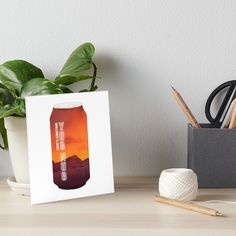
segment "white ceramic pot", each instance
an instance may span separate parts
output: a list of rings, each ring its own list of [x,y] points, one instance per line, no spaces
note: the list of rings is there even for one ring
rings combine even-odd
[[[9,150],[10,157],[14,173],[16,180],[18,183],[29,184],[29,175],[28,158],[27,141],[26,120],[25,118],[15,117],[12,116],[4,118],[5,126],[5,127],[7,131]]]

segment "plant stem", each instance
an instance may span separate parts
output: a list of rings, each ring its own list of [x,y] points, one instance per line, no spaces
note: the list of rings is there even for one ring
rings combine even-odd
[[[94,62],[92,62],[93,68],[94,68],[93,77],[90,88],[89,92],[90,91],[94,91],[95,89],[94,90],[95,86],[95,82],[97,73],[97,68]]]

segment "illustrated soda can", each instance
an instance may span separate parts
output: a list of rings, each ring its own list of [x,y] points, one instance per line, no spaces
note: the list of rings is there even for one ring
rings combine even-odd
[[[87,117],[86,113],[83,108],[82,104],[77,102],[73,102],[69,103],[62,103],[54,105],[50,118],[51,144],[52,156],[53,178],[54,183],[61,189],[74,189],[79,188],[85,185],[87,181],[90,177],[89,164],[89,149],[88,140]]]

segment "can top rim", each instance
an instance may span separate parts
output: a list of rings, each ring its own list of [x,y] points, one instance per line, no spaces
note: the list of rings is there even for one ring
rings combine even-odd
[[[53,108],[58,109],[68,109],[72,108],[81,107],[82,105],[82,103],[80,102],[65,102],[63,103],[58,103],[53,105]]]

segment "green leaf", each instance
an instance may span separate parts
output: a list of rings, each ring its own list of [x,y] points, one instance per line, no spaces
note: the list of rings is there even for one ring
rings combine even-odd
[[[63,93],[59,86],[52,82],[46,79],[42,78],[34,78],[26,83],[22,88],[20,95],[21,98],[25,98],[27,96],[41,95],[52,94],[59,94]]]
[[[24,84],[28,81],[33,78],[40,77],[44,77],[44,76],[41,70],[35,66],[23,60],[13,60],[11,61],[5,62],[4,64],[0,65],[0,81],[14,94],[19,95],[21,89]]]
[[[88,88],[90,89],[85,89],[78,91],[81,92],[90,92],[94,91],[98,89],[98,86],[96,85],[92,87]]]
[[[9,148],[8,147],[7,135],[6,130],[4,124],[4,119],[2,119],[4,118],[0,119],[0,133],[2,137],[3,143],[3,145],[0,144],[0,148],[5,149]]]
[[[12,94],[10,92],[7,87],[0,83],[0,107],[2,107],[7,104],[12,104],[14,100],[14,98]]]
[[[89,92],[89,90],[87,89],[83,89],[83,90],[78,91],[80,92]]]
[[[91,87],[89,91],[94,91],[98,89],[98,86],[96,85],[92,87]]]
[[[64,93],[72,93],[74,92],[70,89],[66,87],[60,87],[60,88],[63,92]]]
[[[93,76],[89,75],[81,75],[77,76],[67,76],[57,77],[54,81],[55,84],[58,84],[69,85],[79,81],[85,80],[93,78]]]
[[[21,105],[13,106],[15,105],[5,105],[4,107],[0,108],[0,119],[4,118],[5,117],[14,115],[19,116],[24,116],[24,114],[22,114]]]
[[[76,49],[75,49],[67,60],[60,73],[60,76],[64,76],[69,75],[75,76],[79,74],[78,73],[82,71],[89,70],[92,66],[92,58],[94,54],[95,50],[93,44],[89,43],[84,43]]]
[[[24,99],[16,98],[13,99],[15,100],[11,103],[13,104],[7,104],[0,108],[0,135],[2,136],[3,144],[2,146],[0,143],[0,148],[5,149],[8,147],[7,137],[7,133],[5,128],[4,125],[4,119],[2,118],[9,116],[16,116],[25,117],[25,104]]]
[[[25,99],[20,98],[16,98],[13,104],[13,106],[15,106],[19,107],[18,112],[18,113],[14,115],[24,117],[26,116],[25,105]]]

